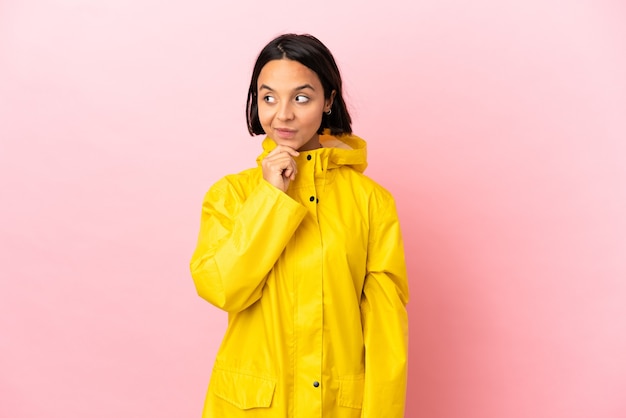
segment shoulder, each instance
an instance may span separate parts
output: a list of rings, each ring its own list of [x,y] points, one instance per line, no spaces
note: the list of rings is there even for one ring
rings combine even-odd
[[[234,198],[238,200],[245,200],[248,195],[252,192],[262,178],[262,174],[260,168],[257,167],[253,168],[247,169],[235,174],[229,174],[223,177],[213,184],[206,193],[205,200],[214,200],[228,198]]]
[[[348,182],[351,189],[355,190],[364,195],[367,196],[369,203],[379,207],[382,203],[393,201],[393,195],[383,186],[373,179],[363,173],[353,169],[346,167],[341,170],[343,179],[342,180]]]

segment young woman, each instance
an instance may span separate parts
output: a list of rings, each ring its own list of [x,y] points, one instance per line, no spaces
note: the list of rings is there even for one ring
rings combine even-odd
[[[210,188],[204,199],[198,243],[191,261],[191,271],[199,296],[229,313],[227,330],[217,355],[204,408],[204,418],[270,417],[403,418],[406,386],[408,326],[406,308],[408,289],[401,234],[393,198],[387,191],[363,174],[366,167],[366,142],[351,133],[351,120],[342,93],[342,80],[331,52],[314,36],[286,34],[271,41],[259,54],[252,74],[247,103],[247,126],[252,135],[266,134],[257,167],[223,178]]]

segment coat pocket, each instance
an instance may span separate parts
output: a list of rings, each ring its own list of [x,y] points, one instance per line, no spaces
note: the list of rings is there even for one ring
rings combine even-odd
[[[339,387],[338,400],[337,398],[338,405],[347,407],[362,409],[364,386],[364,375],[357,376],[339,379]]]
[[[264,407],[269,407],[271,404],[276,385],[276,381],[272,379],[238,372],[221,369],[214,369],[211,384],[214,394],[218,397],[226,401],[243,410]]]

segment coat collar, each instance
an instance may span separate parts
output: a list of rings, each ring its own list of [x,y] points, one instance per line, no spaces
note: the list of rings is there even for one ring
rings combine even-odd
[[[367,150],[366,141],[356,135],[348,134],[338,136],[334,136],[325,131],[319,138],[323,148],[303,152],[302,154],[320,153],[321,160],[326,160],[328,169],[332,169],[344,166],[348,166],[360,172],[364,172],[367,166]],[[262,142],[263,152],[257,157],[257,162],[260,166],[261,161],[276,147],[275,141],[268,136]]]

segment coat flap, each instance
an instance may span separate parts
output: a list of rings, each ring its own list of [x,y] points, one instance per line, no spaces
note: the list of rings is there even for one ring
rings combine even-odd
[[[216,369],[213,371],[212,384],[212,388],[215,395],[225,400],[243,410],[262,407],[269,407],[271,404],[276,384],[275,380],[263,377],[221,369]]]

